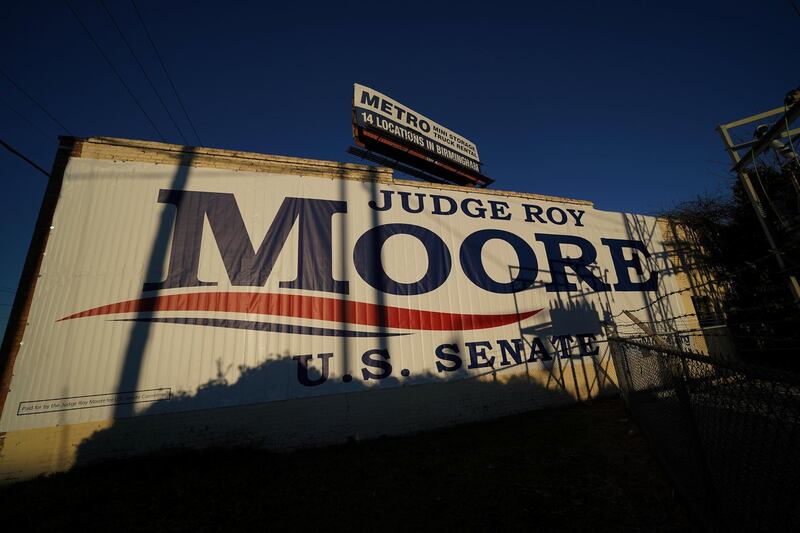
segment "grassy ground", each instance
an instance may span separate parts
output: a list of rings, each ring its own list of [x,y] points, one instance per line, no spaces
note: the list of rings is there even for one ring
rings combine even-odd
[[[606,400],[593,403],[529,413],[489,422],[406,437],[374,440],[337,447],[278,454],[256,451],[187,452],[108,463],[15,485],[0,491],[0,510],[4,525],[23,531],[103,530],[108,531],[304,530],[310,527],[330,529],[520,530],[671,531],[696,528],[618,400]]]

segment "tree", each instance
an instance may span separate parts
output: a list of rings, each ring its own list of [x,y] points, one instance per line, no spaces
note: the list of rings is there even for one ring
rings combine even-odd
[[[774,250],[770,250],[756,215],[740,181],[734,181],[729,197],[703,196],[681,204],[661,215],[683,228],[687,244],[703,251],[697,255],[705,269],[721,284],[721,311],[726,317],[737,356],[748,361],[785,368],[800,369],[800,357],[795,357],[795,352],[800,352],[800,311],[789,289],[788,276],[791,271],[800,274],[800,223],[799,197],[795,181],[796,165],[792,163],[777,171],[767,166],[757,166],[752,174],[755,187],[765,207],[768,221],[787,267],[783,272],[778,266]]]

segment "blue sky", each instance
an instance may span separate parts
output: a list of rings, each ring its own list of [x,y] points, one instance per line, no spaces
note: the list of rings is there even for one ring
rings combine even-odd
[[[315,158],[360,162],[344,152],[351,143],[350,108],[353,82],[369,85],[474,141],[496,188],[589,199],[600,209],[653,213],[702,193],[728,189],[727,161],[715,125],[779,106],[786,92],[798,85],[797,40],[800,18],[786,0],[702,2],[329,2],[162,2],[138,0],[138,5],[205,146]],[[0,24],[0,67],[74,134],[158,140],[158,136],[62,1],[7,3]],[[5,256],[0,268],[0,325],[6,321],[47,179],[5,151],[0,151],[2,247]],[[65,133],[13,86],[0,77],[0,137],[49,170],[59,134]],[[169,142],[183,143],[100,4],[93,0],[70,2]],[[105,0],[187,137],[195,143],[129,0]]]

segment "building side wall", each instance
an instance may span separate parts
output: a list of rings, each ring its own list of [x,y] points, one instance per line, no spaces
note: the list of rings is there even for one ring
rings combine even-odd
[[[659,219],[658,224],[664,237],[665,248],[675,266],[675,280],[681,291],[679,295],[687,315],[675,320],[672,326],[679,330],[686,330],[692,339],[692,349],[704,354],[732,355],[733,348],[724,325],[718,325],[711,328],[703,328],[700,322],[692,297],[706,297],[718,309],[722,308],[721,302],[724,296],[724,288],[703,265],[703,251],[692,237],[691,229],[665,219]]]
[[[385,222],[416,224],[430,228],[445,239],[455,258],[466,234],[495,225],[523,238],[535,249],[544,278],[549,277],[544,245],[535,238],[540,233],[582,236],[602,253],[599,275],[611,286],[615,273],[609,250],[600,244],[602,239],[641,239],[664,261],[662,232],[649,217],[593,210],[591,202],[549,196],[428,184],[393,179],[391,169],[323,161],[108,138],[76,139],[62,197],[43,271],[27,272],[31,279],[40,278],[31,315],[18,322],[27,336],[15,369],[17,385],[2,415],[8,431],[0,435],[0,482],[10,482],[110,458],[187,447],[244,446],[283,450],[421,431],[615,394],[617,381],[599,323],[651,301],[655,292],[596,292],[579,283],[581,289],[562,294],[544,290],[545,278],[528,290],[498,297],[468,282],[459,269],[441,290],[406,300],[397,297],[388,304],[407,306],[408,310],[446,310],[469,313],[517,313],[517,322],[475,331],[421,331],[380,342],[390,347],[396,376],[401,368],[411,369],[414,379],[406,381],[395,376],[380,385],[361,379],[362,353],[379,342],[357,338],[338,345],[323,337],[303,340],[301,335],[193,329],[154,326],[142,333],[132,321],[91,318],[64,321],[71,313],[142,296],[143,282],[151,281],[140,252],[158,239],[159,189],[173,188],[167,177],[188,166],[192,188],[235,194],[246,222],[259,224],[250,234],[263,236],[283,197],[309,197],[351,201],[347,214],[348,234],[334,232],[334,238],[355,241],[366,229]],[[367,204],[381,188],[408,195],[450,195],[461,207],[467,196],[507,202],[515,220],[477,220],[460,211],[452,220],[426,213],[416,216],[397,209],[378,222]],[[140,349],[139,388],[170,387],[178,402],[131,407],[123,417],[112,403],[101,408],[59,409],[20,417],[22,405],[130,390],[119,387],[124,355]],[[467,344],[492,341],[485,357],[500,360],[499,342],[523,339],[529,356],[535,339],[547,340],[569,334],[576,341],[564,356],[480,371],[467,370]],[[319,353],[338,351],[328,384],[312,390],[298,386],[292,354]],[[584,223],[573,227],[525,219],[523,203],[541,204],[545,209],[582,210]],[[291,280],[296,274],[296,243],[287,247],[263,291],[278,289],[278,280]],[[438,370],[436,348],[447,343],[460,346],[464,365],[461,373]],[[371,304],[378,297],[348,265],[335,275],[351,282],[350,298]],[[204,249],[202,278],[226,283],[225,272],[213,245]],[[513,275],[518,255],[499,249],[491,255],[497,275]],[[599,352],[590,356],[578,354],[577,334],[597,335]],[[416,268],[420,258],[396,248],[394,261]],[[658,276],[658,294],[676,291],[674,276]],[[241,384],[270,362],[269,381]],[[687,302],[670,298],[670,312],[681,313]],[[224,368],[239,368],[239,380],[225,381]],[[125,243],[118,228],[125,227],[137,238]],[[519,319],[519,313],[536,309],[535,319]],[[651,262],[645,265],[644,276],[662,267]],[[354,374],[353,384],[343,379],[346,371]],[[138,236],[137,223],[150,228]]]

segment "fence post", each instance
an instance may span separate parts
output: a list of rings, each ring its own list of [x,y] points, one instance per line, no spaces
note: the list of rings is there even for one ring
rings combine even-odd
[[[689,383],[691,375],[687,359],[681,355],[677,355],[678,365],[672,365],[672,372],[673,384],[677,398],[685,414],[686,426],[693,455],[698,467],[700,477],[703,487],[706,492],[708,505],[706,512],[710,526],[718,526],[723,519],[718,513],[718,509],[716,491],[705,447],[702,441],[698,424],[692,408],[692,403],[687,384]]]
[[[797,505],[797,481],[800,477],[800,461],[796,453],[800,446],[800,375],[740,362],[720,360],[669,346],[657,346],[638,340],[609,336],[611,352],[621,385],[620,389],[630,413],[650,442],[651,449],[662,464],[694,516],[707,530],[794,530],[800,521],[800,511]]]
[[[609,347],[617,376],[618,386],[623,399],[630,410],[630,394],[632,381],[630,377],[630,373],[629,366],[627,362],[627,354],[623,345],[617,341],[615,337],[609,337]]]

